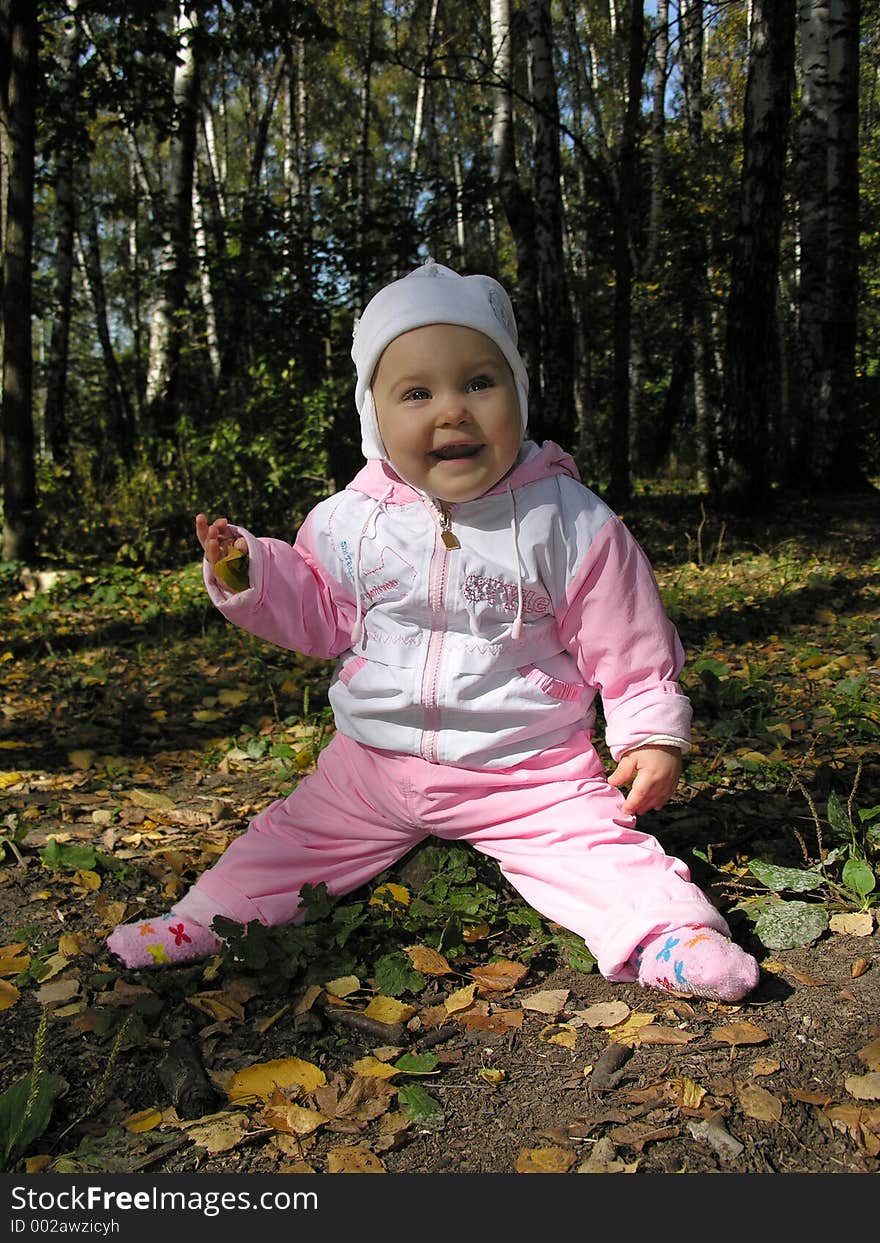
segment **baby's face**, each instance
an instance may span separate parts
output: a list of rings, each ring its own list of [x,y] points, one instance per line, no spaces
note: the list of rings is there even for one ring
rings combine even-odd
[[[451,503],[472,500],[494,487],[516,463],[522,439],[519,404],[513,375],[503,354],[491,339],[479,331],[457,325],[433,324],[400,334],[383,351],[371,383],[380,434],[391,463],[403,479],[437,499]]]

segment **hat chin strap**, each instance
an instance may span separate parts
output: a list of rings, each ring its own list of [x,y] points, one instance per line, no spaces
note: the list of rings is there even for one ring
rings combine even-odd
[[[362,441],[362,453],[366,460],[388,461],[388,456],[381,438],[372,391],[369,387],[364,394],[360,413]]]

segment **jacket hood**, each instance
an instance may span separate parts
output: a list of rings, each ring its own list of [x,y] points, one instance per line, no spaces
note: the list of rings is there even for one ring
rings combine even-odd
[[[558,475],[567,475],[579,482],[579,472],[572,457],[552,441],[546,441],[540,446],[531,441],[525,441],[521,447],[518,464],[484,496],[506,492],[509,488],[514,490],[536,481]],[[388,462],[373,459],[369,461],[346,487],[377,500],[383,499],[386,504],[407,504],[423,498],[423,494],[401,479]]]

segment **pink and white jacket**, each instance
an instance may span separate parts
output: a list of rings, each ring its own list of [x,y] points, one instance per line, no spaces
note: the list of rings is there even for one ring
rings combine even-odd
[[[514,470],[491,491],[472,501],[444,507],[402,481],[387,462],[370,461],[345,489],[316,505],[302,526],[295,543],[255,537],[238,527],[248,543],[250,587],[237,595],[226,593],[205,562],[205,582],[212,600],[228,619],[274,644],[338,663],[329,694],[338,730],[363,744],[465,767],[506,768],[594,726],[596,693],[601,696],[609,750],[614,758],[648,741],[688,747],[691,707],[677,680],[684,660],[680,641],[662,606],[651,567],[638,544],[612,511],[580,482],[574,461],[555,444],[525,442]]]

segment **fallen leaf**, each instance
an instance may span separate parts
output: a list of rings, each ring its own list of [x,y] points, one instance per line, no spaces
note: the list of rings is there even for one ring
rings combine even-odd
[[[528,972],[528,968],[520,963],[508,960],[499,960],[485,966],[472,969],[470,974],[477,984],[478,991],[484,994],[488,992],[507,992],[515,988],[516,986]]]
[[[321,1112],[292,1103],[272,1103],[262,1110],[262,1119],[274,1130],[303,1137],[311,1134],[330,1120]]]
[[[486,1082],[492,1085],[496,1085],[501,1082],[506,1078],[506,1070],[499,1068],[480,1067],[477,1072],[478,1076]]]
[[[160,1125],[162,1121],[162,1113],[154,1108],[147,1108],[131,1115],[122,1121],[122,1125],[125,1130],[135,1134],[151,1131]]]
[[[570,994],[570,989],[556,989],[537,992],[521,999],[520,1003],[523,1009],[546,1014],[557,1014],[563,1009]]]
[[[631,1009],[625,1002],[619,1001],[597,1003],[585,1009],[573,1012],[575,1017],[581,1020],[592,1028],[611,1028],[625,1021],[631,1013]]]
[[[401,1002],[394,998],[381,995],[377,995],[370,1002],[364,1011],[365,1016],[379,1022],[391,1025],[408,1021],[417,1011],[417,1007]]]
[[[383,909],[390,910],[396,904],[408,906],[410,902],[410,893],[406,887],[393,883],[387,883],[378,887],[374,892],[369,901],[369,905],[379,906]]]
[[[307,1093],[326,1083],[326,1076],[322,1070],[308,1061],[293,1057],[284,1059],[277,1059],[251,1065],[235,1073],[230,1080],[226,1090],[230,1102],[238,1104],[260,1099],[268,1100],[274,1088],[284,1088],[297,1085]]]
[[[747,1116],[756,1120],[777,1122],[781,1120],[783,1109],[781,1101],[770,1092],[754,1084],[740,1084],[737,1089],[737,1094],[741,1108]]]
[[[367,1056],[356,1061],[351,1065],[354,1073],[360,1076],[387,1079],[393,1078],[398,1072],[396,1068],[371,1056]]]
[[[336,997],[344,998],[361,989],[361,984],[359,978],[353,975],[349,975],[328,981],[324,986],[327,992]]]
[[[649,1023],[637,1029],[637,1043],[641,1045],[683,1045],[696,1038],[696,1033],[689,1033],[679,1028],[675,1028],[654,1023]]]
[[[792,966],[786,967],[786,972],[793,977],[800,983],[806,986],[814,987],[827,985],[828,981],[821,980]]]
[[[512,1030],[521,1029],[523,1023],[524,1015],[523,1010],[496,1010],[491,1013],[470,1009],[460,1013],[456,1017],[456,1021],[468,1031],[482,1031],[500,1035],[505,1035]]]
[[[223,1112],[213,1115],[208,1115],[191,1123],[180,1124],[189,1139],[212,1155],[232,1150],[249,1131],[250,1125],[248,1116],[242,1113]]]
[[[873,1040],[858,1050],[856,1055],[861,1062],[868,1066],[869,1070],[876,1071],[880,1071],[880,1037]]]
[[[39,1004],[47,1006],[52,1006],[70,1001],[79,995],[81,985],[77,979],[67,979],[44,985],[38,989],[36,994]]]
[[[859,1100],[880,1100],[880,1072],[870,1072],[863,1075],[849,1075],[845,1077],[845,1086],[850,1095]]]
[[[7,1009],[16,1003],[20,997],[20,990],[6,980],[0,979],[0,1011]]]
[[[609,1033],[612,1041],[618,1044],[632,1046],[638,1043],[640,1029],[654,1022],[655,1014],[647,1012],[632,1012],[623,1023],[612,1028]]]
[[[7,946],[0,950],[0,977],[13,976],[27,970],[31,962],[31,956],[25,952],[26,946],[22,944]]]
[[[753,1077],[760,1077],[772,1075],[780,1069],[781,1063],[774,1059],[767,1057],[759,1056],[753,1062],[750,1068],[750,1072]]]
[[[872,912],[860,912],[836,913],[829,918],[829,929],[834,932],[860,937],[870,936],[873,930],[874,918]]]
[[[518,1154],[515,1165],[516,1172],[522,1174],[543,1174],[552,1173],[561,1174],[566,1173],[570,1170],[576,1159],[575,1153],[570,1150],[555,1146],[533,1149],[522,1149]]]
[[[228,689],[221,689],[217,696],[218,701],[222,704],[235,707],[240,706],[249,699],[249,691],[244,689],[240,690]]]
[[[858,978],[867,972],[870,967],[870,962],[864,958],[857,958],[851,965],[850,972],[851,978]]]
[[[788,1094],[790,1099],[799,1102],[819,1106],[823,1108],[829,1105],[833,1098],[826,1093],[812,1090],[800,1089],[795,1088],[789,1090]]]
[[[711,1033],[712,1039],[734,1046],[762,1043],[769,1039],[768,1033],[749,1021],[742,1021],[717,1028]]]
[[[568,1024],[552,1024],[543,1028],[539,1033],[539,1039],[544,1042],[551,1043],[570,1049],[575,1049],[577,1042],[577,1031]]]
[[[682,1076],[668,1080],[665,1086],[671,1091],[676,1102],[680,1107],[691,1109],[698,1109],[706,1095],[706,1089],[687,1076]]]
[[[609,1136],[615,1144],[634,1148],[637,1152],[641,1152],[647,1143],[676,1137],[681,1133],[677,1126],[654,1127],[648,1124],[637,1122],[615,1127],[610,1131]]]
[[[170,810],[175,808],[175,801],[163,793],[139,788],[132,788],[125,796],[129,801],[136,806],[148,809],[161,810]]]
[[[473,1003],[476,990],[476,984],[472,983],[452,992],[446,997],[444,1002],[446,1010],[450,1014],[465,1010]]]
[[[385,1165],[377,1155],[365,1147],[359,1146],[349,1146],[331,1150],[327,1156],[327,1165],[328,1173],[372,1174],[382,1174],[387,1172]]]
[[[228,993],[221,991],[211,991],[195,994],[186,998],[187,1002],[202,1012],[208,1015],[217,1022],[225,1022],[231,1019],[243,1021],[245,1016],[242,1004]]]
[[[619,1173],[630,1174],[635,1173],[639,1165],[639,1161],[629,1164],[617,1158],[616,1150],[611,1140],[607,1137],[603,1137],[595,1144],[586,1161],[577,1168],[576,1173],[581,1174],[614,1174]]]
[[[427,976],[441,976],[455,973],[444,955],[430,947],[420,944],[408,948],[404,951],[408,957],[414,969]]]

